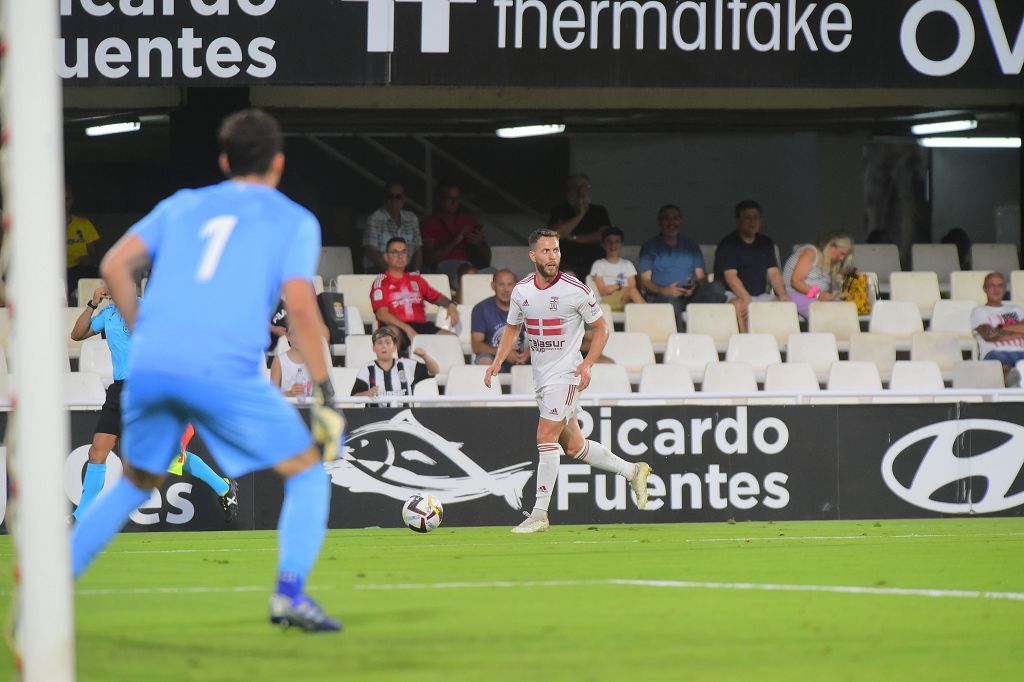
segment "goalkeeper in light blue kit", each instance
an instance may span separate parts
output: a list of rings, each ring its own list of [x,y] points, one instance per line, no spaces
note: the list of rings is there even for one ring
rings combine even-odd
[[[245,110],[227,117],[219,130],[220,168],[229,180],[197,190],[183,190],[162,202],[128,232],[105,256],[100,270],[126,323],[134,327],[130,369],[122,397],[125,474],[77,525],[72,536],[73,573],[77,578],[123,525],[130,513],[149,498],[178,452],[180,434],[191,421],[224,472],[233,479],[259,469],[272,468],[286,480],[279,522],[279,576],[270,604],[270,622],[311,631],[336,631],[342,628],[302,590],[325,536],[331,486],[321,461],[335,459],[342,445],[343,417],[332,408],[333,392],[321,348],[320,317],[312,285],[319,257],[320,229],[314,215],[276,191],[284,166],[281,131],[275,119],[259,110]],[[311,438],[298,413],[261,372],[268,321],[283,293],[290,323],[315,383]],[[149,265],[152,269],[144,301],[136,300],[132,273]],[[201,335],[181,333],[186,329],[201,329]]]

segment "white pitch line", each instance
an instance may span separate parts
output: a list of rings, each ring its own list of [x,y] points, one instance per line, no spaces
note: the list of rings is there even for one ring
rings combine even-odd
[[[691,538],[668,542],[699,543],[777,541],[812,541],[867,540],[953,538],[1010,537],[1024,537],[1024,532],[1000,533],[865,535],[824,536],[786,536]],[[204,549],[194,548],[188,549],[144,550],[107,550],[103,554],[110,555],[187,554],[225,552],[233,553],[250,552],[278,552],[278,547],[252,548],[248,547],[230,548],[219,547]],[[493,547],[508,546],[508,543],[446,543],[442,542],[424,543],[414,540],[404,548],[393,545],[367,545],[354,543],[360,549],[379,549],[394,550],[399,549]],[[550,540],[537,544],[554,545],[617,544],[636,544],[642,541],[635,539],[610,540]],[[17,556],[14,552],[0,553],[0,558]],[[655,540],[650,544],[662,544],[661,540]],[[614,527],[608,526],[607,530],[614,532]]]
[[[917,596],[935,598],[958,598],[997,599],[1024,601],[1024,593],[1012,592],[996,592],[973,590],[954,590],[911,588],[830,585],[806,585],[759,583],[702,582],[692,581],[620,579],[604,579],[600,580],[576,580],[512,581],[384,584],[356,585],[353,589],[362,590],[422,590],[445,589],[537,587],[562,587],[608,585],[666,588],[726,590],[817,592],[889,596]]]

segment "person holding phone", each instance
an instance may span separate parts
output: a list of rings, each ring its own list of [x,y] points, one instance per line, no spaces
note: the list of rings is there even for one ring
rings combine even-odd
[[[673,306],[677,330],[683,331],[682,313],[690,302],[709,303],[725,302],[724,291],[720,283],[708,284],[706,280],[704,259],[698,245],[680,234],[682,220],[680,207],[668,203],[658,210],[659,235],[645,242],[641,249],[640,260],[641,283],[649,303],[669,303]]]
[[[449,275],[452,292],[459,287],[454,275],[459,266],[468,262],[479,268],[490,266],[490,250],[481,225],[474,215],[460,209],[461,189],[457,183],[445,179],[437,187],[436,212],[422,221],[421,230],[424,252],[424,263],[438,272]]]

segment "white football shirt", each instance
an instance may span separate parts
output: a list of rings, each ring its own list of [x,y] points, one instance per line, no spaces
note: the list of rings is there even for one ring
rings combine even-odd
[[[535,274],[521,280],[512,292],[507,323],[511,325],[525,325],[530,350],[536,389],[553,384],[578,384],[580,378],[574,373],[583,359],[580,348],[587,324],[592,323],[603,315],[592,291],[574,276],[560,272],[547,287],[540,288]]]

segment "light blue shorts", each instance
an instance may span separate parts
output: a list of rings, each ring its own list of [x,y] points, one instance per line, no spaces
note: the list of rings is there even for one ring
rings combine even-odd
[[[277,389],[262,375],[233,379],[201,379],[136,369],[126,382],[122,397],[123,430],[122,437],[122,452],[132,467],[162,476],[179,449],[181,436],[188,423],[192,423],[225,474],[232,478],[273,466],[279,462],[299,454],[312,445],[310,434],[296,408],[287,402]]]

